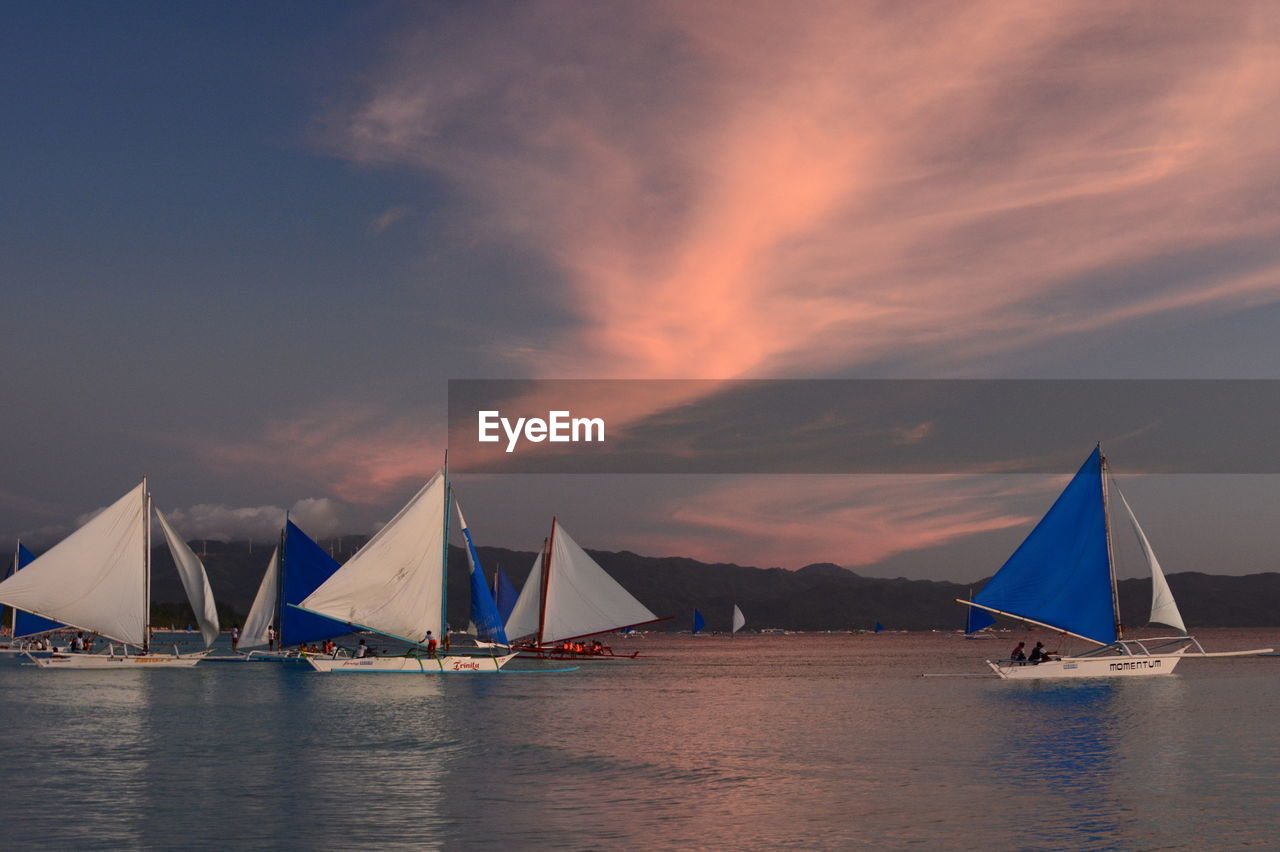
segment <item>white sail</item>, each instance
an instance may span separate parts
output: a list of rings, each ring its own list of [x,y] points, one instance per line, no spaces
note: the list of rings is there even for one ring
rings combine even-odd
[[[547,644],[563,639],[584,636],[657,620],[656,616],[613,579],[572,539],[562,525],[555,525],[552,538],[550,570],[547,582],[545,613],[542,641]]]
[[[1149,565],[1152,578],[1152,601],[1150,621],[1170,626],[1185,634],[1186,628],[1161,567],[1148,539],[1117,484],[1115,488]]]
[[[732,619],[732,633],[738,632],[745,624],[745,618],[739,607],[735,604],[733,608]]]
[[[268,644],[268,628],[272,626],[276,617],[279,583],[279,546],[274,550],[241,632],[237,648],[261,647]]]
[[[156,507],[155,512],[196,618],[206,647],[211,646],[219,634],[219,622],[214,599],[204,566],[184,540],[174,531],[161,511]]]
[[[541,605],[542,552],[540,550],[503,630],[511,641],[519,638],[536,634],[538,629]]]
[[[129,644],[146,645],[148,585],[147,569],[146,480],[19,572],[0,583],[0,602]]]
[[[442,472],[437,472],[409,503],[350,559],[299,605],[304,608],[337,620],[361,626],[414,642],[423,642],[428,631],[436,637],[442,636],[444,573],[444,535],[446,515],[446,485]]]

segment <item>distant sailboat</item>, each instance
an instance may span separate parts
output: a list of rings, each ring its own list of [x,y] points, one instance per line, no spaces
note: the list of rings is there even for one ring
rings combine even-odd
[[[997,638],[993,634],[985,630],[996,622],[994,618],[988,611],[969,606],[966,610],[965,638],[973,640]],[[972,601],[972,591],[970,591],[970,601]]]
[[[434,656],[421,653],[435,637],[443,638],[447,623],[444,615],[447,544],[449,521],[449,489],[445,473],[439,470],[408,504],[337,571],[296,608],[345,623],[352,629],[372,631],[415,646],[413,652],[400,656],[382,656],[342,659],[310,657],[309,662],[317,671],[349,673],[382,672],[437,674],[496,672],[515,655],[485,656],[438,653]]]
[[[745,626],[745,617],[736,603],[733,608],[732,619],[732,624],[731,635],[735,634]]]
[[[346,623],[297,609],[294,605],[299,604],[340,568],[339,563],[287,516],[279,544],[273,552],[240,635],[237,647],[241,651],[269,646],[271,629],[276,629],[275,653],[251,652],[247,657],[257,661],[295,661],[303,659],[292,652],[285,654],[284,648],[336,638],[353,632]]]
[[[10,635],[12,642],[65,628],[68,625],[13,607],[9,607],[11,614]],[[16,546],[13,563],[5,577],[11,576],[35,560],[34,554],[19,541]]]
[[[506,626],[506,635],[514,641],[525,639],[524,648],[543,657],[565,652],[555,644],[665,620],[656,616],[607,573],[573,540],[565,529],[553,518],[551,534],[536,559]]]
[[[493,596],[500,619],[504,625],[509,618],[518,598],[518,593],[499,565],[495,567],[493,581]]]
[[[162,655],[150,651],[150,532],[151,498],[145,477],[140,484],[26,567],[0,583],[0,601],[78,629],[93,632],[125,646],[118,655],[112,645],[108,654],[67,653],[33,660],[42,668],[123,668],[141,664],[148,668],[193,666],[207,653]],[[157,511],[179,574],[205,638],[217,635],[216,611],[202,564]],[[128,645],[140,649],[142,654],[128,655]]]
[[[1099,448],[1095,449],[1043,518],[1004,565],[971,602],[957,598],[958,603],[1058,631],[1099,646],[1088,653],[1031,664],[1012,660],[986,661],[999,677],[1038,679],[1159,675],[1170,674],[1183,658],[1257,655],[1271,649],[1207,654],[1193,637],[1188,636],[1157,559],[1122,494],[1120,498],[1146,555],[1153,580],[1151,621],[1176,627],[1181,635],[1138,640],[1124,638],[1120,621],[1111,543],[1107,464]]]
[[[702,630],[705,628],[705,620],[702,614],[699,610],[695,609],[694,611],[691,634],[694,635],[700,635]]]

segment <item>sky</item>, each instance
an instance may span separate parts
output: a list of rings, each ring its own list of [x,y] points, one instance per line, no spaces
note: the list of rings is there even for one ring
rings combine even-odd
[[[0,547],[17,537],[45,547],[147,475],[157,503],[189,538],[270,537],[286,508],[315,536],[373,531],[428,478],[444,458],[447,380],[473,378],[1280,378],[1280,171],[1272,120],[1280,101],[1280,9],[1271,3],[811,3],[304,2],[4,4],[0,9],[0,284],[8,308],[0,312]],[[533,550],[556,512],[584,546],[792,568],[827,560],[865,573],[966,580],[990,575],[1049,504],[1063,477],[690,476],[487,475],[454,478],[478,542]],[[1126,490],[1167,569],[1242,573],[1280,568],[1266,510],[1280,485],[1274,476],[1136,476]]]

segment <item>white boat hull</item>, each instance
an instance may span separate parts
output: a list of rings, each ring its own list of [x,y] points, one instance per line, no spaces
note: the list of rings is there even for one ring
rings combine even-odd
[[[1073,679],[1080,678],[1156,676],[1172,674],[1179,661],[1184,657],[1180,654],[1144,656],[1070,657],[1034,664],[1005,661],[987,661],[992,670],[1003,679]]]
[[[32,661],[41,668],[56,669],[113,670],[145,668],[192,668],[204,658],[205,652],[180,656],[155,654],[129,655],[58,653],[42,658],[31,655]]]
[[[308,662],[316,671],[330,673],[394,673],[417,674],[470,674],[498,672],[516,654],[508,654],[499,656],[442,656],[434,658],[410,656],[351,658],[308,658]]]

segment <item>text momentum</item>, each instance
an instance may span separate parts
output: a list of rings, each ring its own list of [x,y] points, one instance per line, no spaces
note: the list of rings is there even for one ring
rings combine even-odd
[[[496,443],[502,441],[502,433],[506,438],[506,453],[512,453],[520,439],[535,443],[546,442],[603,442],[605,438],[605,423],[603,418],[574,418],[568,410],[550,410],[546,419],[536,417],[515,419],[514,423],[508,418],[502,417],[499,410],[480,410],[478,414],[478,441],[482,443]]]

